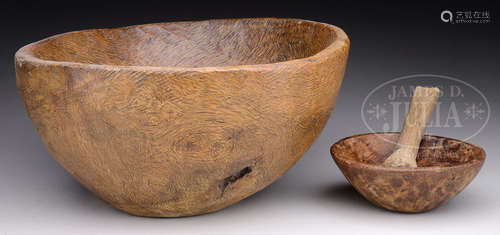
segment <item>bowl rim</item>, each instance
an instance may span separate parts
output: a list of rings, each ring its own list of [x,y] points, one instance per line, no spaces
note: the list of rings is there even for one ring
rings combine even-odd
[[[15,54],[15,64],[21,65],[25,63],[30,63],[41,66],[56,66],[82,69],[107,70],[118,70],[145,71],[149,72],[156,71],[178,72],[195,71],[203,72],[218,71],[251,70],[275,70],[277,66],[283,67],[288,66],[295,66],[303,64],[319,63],[323,61],[340,49],[346,46],[350,47],[350,40],[344,31],[340,28],[330,24],[294,18],[260,17],[258,18],[236,18],[212,19],[193,21],[184,21],[162,22],[146,24],[139,24],[121,27],[116,27],[78,30],[54,35],[26,45],[20,48]],[[199,23],[213,21],[239,21],[242,20],[254,20],[261,21],[265,20],[276,21],[295,21],[296,25],[305,22],[321,25],[330,30],[335,34],[335,39],[326,47],[311,56],[272,63],[219,66],[188,67],[172,66],[147,66],[125,65],[99,64],[94,64],[69,61],[58,61],[41,59],[33,54],[32,49],[42,42],[67,34],[76,33],[94,30],[107,30],[133,28],[139,26],[143,26],[160,25],[176,23]]]
[[[372,133],[364,133],[346,137],[341,139],[332,145],[330,149],[330,153],[337,164],[341,162],[350,167],[361,168],[369,168],[375,170],[387,171],[402,172],[431,172],[442,171],[460,168],[469,168],[477,165],[482,166],[486,158],[486,154],[483,148],[473,144],[467,142],[452,138],[434,135],[423,135],[425,136],[432,137],[443,138],[464,143],[470,146],[479,150],[479,157],[471,161],[463,163],[450,166],[432,166],[412,168],[397,167],[380,165],[381,164],[371,164],[358,161],[343,157],[337,156],[339,154],[335,154],[334,147],[344,141],[348,139],[354,138],[367,135],[375,135],[396,134],[400,134],[400,132],[374,132]]]

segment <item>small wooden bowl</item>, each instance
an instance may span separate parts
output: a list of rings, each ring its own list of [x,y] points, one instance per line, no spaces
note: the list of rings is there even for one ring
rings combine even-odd
[[[259,19],[234,19],[152,24],[110,29],[85,30],[57,35],[21,48],[15,55],[18,89],[29,115],[52,156],[77,179],[91,191],[116,208],[135,215],[162,217],[172,217],[202,214],[222,209],[251,195],[269,185],[295,164],[320,133],[333,109],[342,80],[348,56],[349,39],[340,28],[328,24],[296,19],[263,18]]]
[[[331,153],[336,163],[350,183],[368,200],[378,206],[393,211],[413,213],[429,211],[441,205],[452,198],[469,184],[479,171],[485,159],[485,153],[483,149],[468,143],[453,139],[435,136],[424,136],[420,148],[417,159],[418,168],[404,168],[388,167],[380,164],[393,152],[400,133],[371,133],[348,137],[337,142],[331,148]]]

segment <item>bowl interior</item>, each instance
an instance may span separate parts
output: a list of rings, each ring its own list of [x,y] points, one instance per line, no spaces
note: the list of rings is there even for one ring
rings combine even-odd
[[[442,137],[425,135],[421,143],[417,158],[417,164],[419,167],[442,166],[451,166],[471,163],[484,160],[485,156],[484,152],[481,148],[468,143],[453,139]],[[332,147],[332,154],[337,158],[341,158],[369,164],[381,164],[394,150],[399,137],[399,133],[374,133],[372,134],[366,134],[349,137],[338,142]]]
[[[53,37],[36,44],[32,49],[33,55],[43,60],[129,66],[148,66],[191,67],[224,66],[274,63],[312,56],[330,45],[336,38],[335,30],[324,24],[294,19],[235,19],[233,20],[214,20],[195,22],[165,23],[133,26],[121,28],[78,31]]]

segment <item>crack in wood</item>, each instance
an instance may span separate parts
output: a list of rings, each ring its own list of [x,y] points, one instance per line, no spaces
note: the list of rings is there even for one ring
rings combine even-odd
[[[226,189],[230,184],[234,183],[245,176],[252,172],[252,168],[250,167],[246,167],[234,174],[225,178],[222,182],[220,186],[220,189],[221,193],[219,197],[220,198],[222,197]]]

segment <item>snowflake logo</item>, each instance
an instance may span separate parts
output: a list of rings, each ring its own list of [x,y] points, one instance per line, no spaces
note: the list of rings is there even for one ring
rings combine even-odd
[[[486,112],[485,108],[483,103],[475,104],[477,103],[465,103],[465,111],[464,109],[465,118],[468,119],[477,120],[477,119],[481,120],[485,118],[483,117]]]
[[[386,116],[388,113],[389,112],[387,108],[386,109],[386,104],[381,105],[379,104],[373,105],[375,104],[369,103],[368,108],[366,111],[369,115],[369,120],[374,120],[372,119],[381,120],[386,120],[387,117]]]

